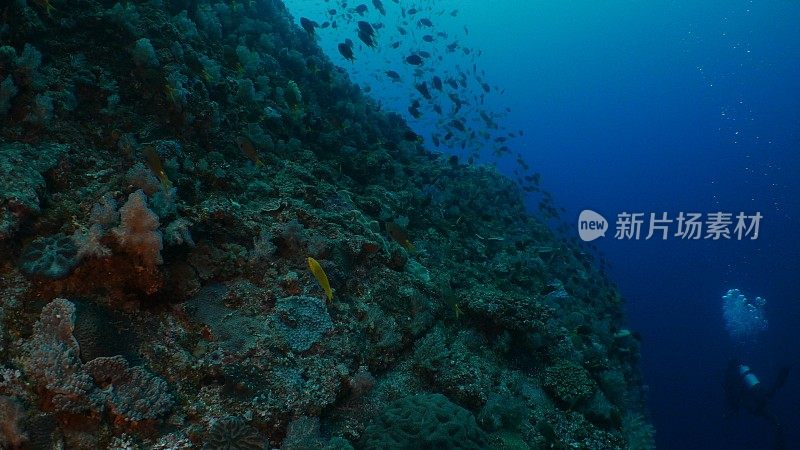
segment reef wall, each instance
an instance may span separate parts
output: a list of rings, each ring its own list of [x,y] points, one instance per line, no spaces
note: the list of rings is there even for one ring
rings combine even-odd
[[[620,295],[577,245],[560,237],[524,210],[520,188],[488,167],[469,166],[427,151],[398,115],[384,112],[322,54],[311,36],[294,24],[280,1],[179,1],[15,0],[0,6],[0,237],[0,444],[8,448],[324,448],[646,448],[652,446],[652,430],[645,416],[637,366],[639,339],[624,327]]]

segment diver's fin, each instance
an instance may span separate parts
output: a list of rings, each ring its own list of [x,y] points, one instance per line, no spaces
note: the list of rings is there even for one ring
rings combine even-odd
[[[768,398],[772,398],[777,391],[784,385],[787,379],[790,370],[790,366],[783,366],[780,370],[776,379],[773,385],[767,394]]]
[[[778,423],[775,427],[775,450],[786,450],[787,448],[786,439],[784,431],[782,426]]]

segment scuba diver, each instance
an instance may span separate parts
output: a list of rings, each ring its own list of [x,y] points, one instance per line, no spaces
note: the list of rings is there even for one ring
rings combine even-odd
[[[775,449],[786,449],[786,444],[782,426],[778,419],[769,408],[769,404],[774,395],[786,382],[790,368],[786,366],[781,368],[775,382],[769,387],[765,387],[747,365],[738,360],[734,359],[729,362],[726,372],[725,380],[726,412],[725,416],[729,417],[738,413],[740,409],[744,409],[751,414],[758,417],[763,417],[771,423],[775,431],[776,437]]]

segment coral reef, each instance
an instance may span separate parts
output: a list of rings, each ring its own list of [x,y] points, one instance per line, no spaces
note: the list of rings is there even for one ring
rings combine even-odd
[[[578,243],[551,230],[544,219],[525,210],[521,188],[489,167],[462,164],[427,150],[398,115],[385,112],[324,55],[308,33],[295,25],[280,0],[132,2],[85,0],[70,5],[17,1],[2,4],[4,46],[0,48],[0,389],[1,439],[10,448],[314,448],[411,447],[420,440],[446,448],[614,448],[652,445],[638,370],[638,336],[625,328],[620,295]]]

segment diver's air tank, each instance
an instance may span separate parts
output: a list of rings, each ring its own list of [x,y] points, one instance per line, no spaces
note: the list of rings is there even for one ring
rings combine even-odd
[[[760,382],[755,374],[753,374],[748,366],[741,364],[743,365],[739,365],[739,372],[743,380],[745,385],[748,389],[752,389],[760,383]]]

